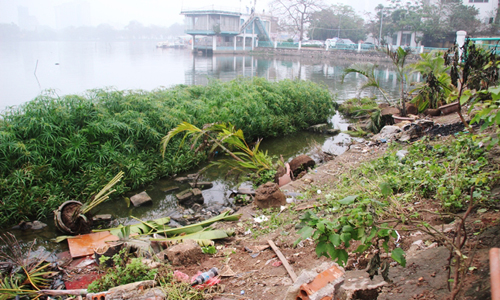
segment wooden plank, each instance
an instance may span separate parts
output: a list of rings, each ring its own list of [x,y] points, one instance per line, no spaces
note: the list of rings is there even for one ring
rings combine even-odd
[[[290,265],[289,264],[287,260],[281,252],[277,247],[272,240],[268,240],[269,245],[270,245],[281,261],[283,265],[289,274],[293,282],[294,282],[297,280],[297,276]]]

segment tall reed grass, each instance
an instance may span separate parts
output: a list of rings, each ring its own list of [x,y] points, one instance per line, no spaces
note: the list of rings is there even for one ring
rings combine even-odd
[[[140,90],[118,91],[110,89],[89,90],[83,96],[71,95],[60,97],[50,92],[45,93],[17,108],[10,108],[0,114],[0,209],[0,228],[25,219],[46,217],[62,202],[72,199],[84,201],[90,197],[92,192],[98,190],[120,171],[125,171],[125,179],[115,186],[118,195],[128,190],[138,188],[159,178],[192,168],[207,157],[202,153],[196,154],[186,146],[179,150],[180,138],[173,139],[166,148],[165,160],[160,153],[160,139],[181,122],[185,121],[199,127],[207,123],[220,122],[231,122],[236,128],[242,128],[248,141],[269,137],[285,135],[326,120],[335,104],[327,89],[311,82],[285,80],[275,83],[257,77],[249,79],[239,78],[228,82],[212,81],[206,86],[190,86],[180,85],[167,89],[159,89],[148,92]]]

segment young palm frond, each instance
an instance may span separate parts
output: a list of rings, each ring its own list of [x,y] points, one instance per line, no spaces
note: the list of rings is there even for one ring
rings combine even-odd
[[[383,90],[379,83],[374,74],[374,70],[376,69],[377,65],[370,63],[357,63],[352,65],[348,68],[344,69],[341,79],[341,82],[344,83],[344,79],[348,74],[355,73],[365,76],[367,78],[367,82],[361,86],[361,90],[366,88],[371,87],[377,88],[383,96],[385,101],[390,105],[393,105],[389,99],[385,90]]]
[[[405,66],[406,60],[411,53],[411,50],[406,50],[399,46],[394,52],[388,47],[379,50],[385,53],[391,59],[396,70],[398,80],[401,84],[401,93],[400,104],[402,111],[402,116],[406,116],[406,95],[405,90],[407,78],[408,66]]]
[[[246,142],[242,130],[236,130],[232,124],[207,124],[201,129],[187,122],[183,122],[171,130],[162,140],[162,155],[164,155],[169,141],[176,135],[183,132],[186,132],[181,142],[180,147],[184,144],[186,138],[191,135],[192,139],[191,150],[196,146],[201,137],[204,140],[198,149],[202,148],[207,144],[212,144],[209,152],[212,153],[219,147],[235,160],[222,160],[218,162],[212,162],[211,165],[219,165],[224,164],[230,166],[232,170],[243,172],[251,171],[256,172],[272,168],[272,162],[265,152],[259,151],[260,140],[256,142],[254,147],[250,148]],[[236,152],[232,151],[227,147],[234,147],[240,150]]]
[[[112,187],[122,179],[124,175],[124,171],[120,171],[104,188],[99,191],[97,195],[95,195],[94,199],[85,204],[80,208],[79,213],[80,214],[84,215],[101,203],[108,199],[110,194],[114,192],[116,190],[110,190]]]

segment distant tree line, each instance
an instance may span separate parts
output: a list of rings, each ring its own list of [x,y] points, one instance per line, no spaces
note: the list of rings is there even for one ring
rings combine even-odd
[[[300,40],[308,38],[315,40],[324,40],[335,37],[348,38],[355,42],[366,39],[369,34],[376,40],[386,44],[384,37],[390,37],[400,31],[418,32],[415,42],[421,42],[427,46],[431,46],[448,41],[453,42],[457,30],[466,30],[469,35],[490,34],[499,34],[499,16],[494,16],[486,22],[479,20],[479,11],[475,7],[464,5],[461,0],[434,1],[416,0],[405,1],[399,0],[388,0],[386,5],[378,5],[374,14],[369,14],[364,18],[357,14],[351,6],[339,4],[327,5],[321,0],[275,0],[271,2],[272,11],[279,15],[280,20],[279,24],[282,30],[290,33]]]
[[[157,25],[146,26],[136,21],[132,21],[122,29],[116,29],[112,26],[108,24],[102,24],[95,26],[68,27],[61,30],[55,30],[47,26],[40,26],[34,30],[26,30],[19,28],[15,23],[0,23],[0,41],[15,40],[115,40],[138,39],[165,39],[171,36],[175,36],[184,35],[184,25],[176,23],[168,27],[156,26]]]

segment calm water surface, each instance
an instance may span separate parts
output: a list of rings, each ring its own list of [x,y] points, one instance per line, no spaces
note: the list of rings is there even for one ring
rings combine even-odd
[[[120,90],[135,89],[151,90],[161,87],[168,87],[179,84],[206,84],[212,77],[226,81],[231,80],[238,76],[261,76],[273,81],[298,78],[326,84],[340,101],[356,96],[364,79],[354,74],[349,76],[343,85],[340,80],[343,69],[352,63],[348,60],[320,62],[296,57],[286,57],[274,58],[243,55],[235,56],[220,55],[208,56],[193,53],[189,50],[155,48],[156,41],[88,42],[4,42],[0,43],[0,111],[8,106],[19,105],[32,99],[44,91],[53,90],[57,95],[74,94],[84,94],[87,89],[110,87]],[[394,94],[396,86],[396,75],[386,66],[376,71],[382,86]],[[364,91],[365,96],[372,91]]]
[[[278,81],[284,79],[298,79],[309,80],[326,85],[340,102],[358,95],[370,95],[373,91],[360,91],[360,87],[364,82],[364,78],[352,74],[347,77],[345,84],[340,83],[343,70],[352,63],[346,60],[315,61],[297,57],[286,57],[274,58],[243,55],[233,56],[222,55],[208,56],[194,54],[189,50],[155,48],[156,41],[132,41],[130,42],[32,42],[0,43],[0,112],[7,107],[22,104],[49,90],[59,95],[72,94],[84,95],[88,89],[109,87],[120,90],[135,89],[150,90],[180,84],[205,84],[212,78],[228,81],[238,76],[260,76],[272,81]],[[261,148],[273,155],[282,154],[286,160],[299,154],[314,154],[315,144],[325,151],[341,155],[350,139],[349,135],[341,134],[334,137],[301,132],[291,137],[264,140]],[[159,180],[158,182],[145,188],[153,199],[153,206],[134,208],[127,208],[121,198],[101,205],[99,213],[111,213],[123,223],[131,223],[130,215],[146,220],[161,217],[177,209],[175,196],[161,191],[166,187],[173,185],[171,180]],[[226,204],[230,201],[227,197],[227,192],[237,184],[229,178],[224,178],[224,173],[217,169],[204,173],[204,180],[214,181],[214,188],[203,191],[206,205]],[[383,87],[395,97],[397,93],[396,75],[389,67],[381,67],[375,72]],[[54,247],[48,239],[56,236],[51,219],[43,221],[48,222],[50,227],[42,232],[17,232],[18,237],[23,240],[29,240],[38,236],[47,249]],[[337,114],[328,121],[332,127],[346,130],[348,123]]]

